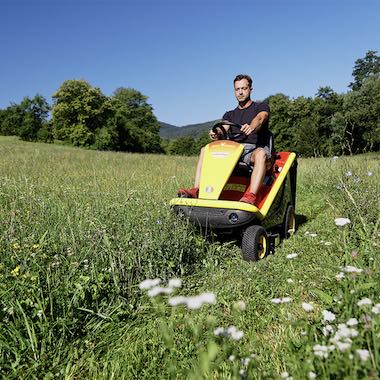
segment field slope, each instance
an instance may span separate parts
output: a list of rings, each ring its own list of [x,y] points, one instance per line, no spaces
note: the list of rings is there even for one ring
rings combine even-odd
[[[233,242],[221,242],[203,239],[195,229],[172,215],[167,204],[178,187],[191,185],[196,162],[195,157],[175,157],[90,151],[70,147],[20,142],[14,138],[0,137],[0,244],[1,250],[0,273],[0,376],[9,379],[63,379],[274,379],[278,378],[309,379],[377,379],[380,368],[380,229],[380,154],[333,158],[299,159],[297,206],[299,229],[291,239],[284,241],[274,254],[254,264],[242,261],[239,247]],[[161,278],[164,289],[170,279],[182,279],[170,283],[173,294],[151,297],[139,285],[144,279]],[[202,298],[173,299],[189,305],[170,306],[169,299],[174,295],[188,297],[210,292]],[[336,226],[335,218],[347,218],[350,222],[344,226]],[[198,300],[205,303],[201,308],[194,303]]]

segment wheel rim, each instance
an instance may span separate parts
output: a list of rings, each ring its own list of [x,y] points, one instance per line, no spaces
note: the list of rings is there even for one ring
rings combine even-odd
[[[287,229],[287,234],[291,235],[295,233],[296,223],[295,214],[293,213],[290,214]]]
[[[265,236],[263,235],[261,235],[259,239],[258,246],[258,257],[261,259],[265,257],[267,249],[267,240]]]

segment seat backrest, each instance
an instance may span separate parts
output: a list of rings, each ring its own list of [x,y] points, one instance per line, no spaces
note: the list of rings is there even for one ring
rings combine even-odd
[[[275,152],[274,141],[274,136],[271,130],[268,129],[269,139],[269,148],[271,153]]]

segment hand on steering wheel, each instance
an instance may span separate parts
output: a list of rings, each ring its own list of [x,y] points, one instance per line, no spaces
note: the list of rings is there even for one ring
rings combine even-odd
[[[233,140],[237,139],[243,135],[246,136],[245,132],[240,131],[242,127],[240,124],[233,123],[228,121],[222,121],[215,124],[209,134],[211,139],[213,139],[212,135],[214,136],[218,136],[218,139],[225,140]],[[232,126],[239,128],[239,132],[237,133],[231,133],[231,128],[228,128],[228,130],[226,130],[225,126],[233,127]]]

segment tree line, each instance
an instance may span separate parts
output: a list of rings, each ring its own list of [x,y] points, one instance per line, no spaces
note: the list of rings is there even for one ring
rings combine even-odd
[[[5,109],[0,109],[0,135],[18,135],[22,140],[52,142],[58,140],[72,145],[102,150],[161,153],[177,155],[194,155],[199,153],[200,148],[209,142],[207,131],[195,140],[192,135],[164,141],[159,135],[159,124],[153,112],[152,106],[147,103],[148,98],[135,89],[120,87],[109,97],[105,96],[99,88],[95,88],[83,80],[66,80],[53,96],[53,102],[51,107],[43,96],[37,95],[33,98],[24,98],[20,104],[12,104]],[[274,134],[276,149],[294,151],[305,156],[316,156],[359,153],[380,150],[380,58],[375,51],[368,51],[364,57],[355,61],[352,75],[354,79],[348,86],[350,90],[344,94],[338,94],[329,86],[319,88],[314,97],[298,97],[293,99],[282,93],[270,96],[266,100],[271,108],[270,128]]]
[[[105,96],[99,88],[94,88],[84,80],[66,80],[53,95],[53,105],[49,105],[43,96],[37,95],[33,98],[25,97],[20,104],[12,104],[4,110],[0,110],[0,133],[4,135],[16,135],[27,141],[37,141],[52,142],[56,140],[80,147],[85,147],[102,150],[113,150],[117,151],[162,153],[163,149],[159,132],[159,124],[153,113],[153,109],[147,102],[148,98],[135,89],[119,87],[110,97]]]

